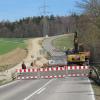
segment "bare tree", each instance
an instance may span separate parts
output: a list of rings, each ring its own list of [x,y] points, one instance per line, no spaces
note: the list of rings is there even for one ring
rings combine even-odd
[[[79,29],[81,34],[80,35],[81,41],[80,39],[81,43],[83,40],[86,45],[87,43],[87,48],[90,48],[92,56],[92,61],[96,63],[97,62],[99,62],[100,64],[100,59],[99,61],[100,55],[100,51],[99,53],[100,45],[99,47],[100,43],[99,45],[100,41],[100,0],[82,0],[81,2],[77,2],[77,6],[81,8],[82,10],[83,8],[84,13],[83,11],[83,16],[80,17],[79,22]]]

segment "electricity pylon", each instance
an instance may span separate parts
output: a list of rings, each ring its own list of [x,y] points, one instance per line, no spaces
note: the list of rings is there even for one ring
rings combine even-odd
[[[42,21],[43,23],[43,36],[46,37],[48,36],[49,25],[48,25],[47,12],[48,14],[47,9],[48,6],[46,4],[46,0],[44,0],[43,9],[43,17]]]

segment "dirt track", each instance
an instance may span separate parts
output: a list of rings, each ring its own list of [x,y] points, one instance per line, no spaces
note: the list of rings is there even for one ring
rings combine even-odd
[[[36,61],[35,65],[32,67],[42,67],[43,65],[43,63],[47,63],[47,59],[45,58],[43,52],[41,55],[40,51],[43,51],[42,45],[41,45],[43,38],[37,38],[35,39],[30,39],[29,42],[29,46],[28,50],[29,52],[27,57],[24,61],[28,66],[26,67],[31,67],[30,64],[32,62]],[[39,59],[39,60],[38,61],[38,59]]]

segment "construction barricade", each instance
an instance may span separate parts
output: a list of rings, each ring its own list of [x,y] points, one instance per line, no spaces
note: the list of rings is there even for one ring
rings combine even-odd
[[[61,67],[57,66],[59,67],[52,67],[44,68],[30,69],[18,69],[16,70],[17,74],[17,79],[35,79],[39,78],[37,79],[50,78],[63,78],[69,76],[75,76],[73,77],[78,76],[76,77],[80,76],[78,77],[82,76],[86,76],[84,77],[88,76],[90,70],[89,66],[67,66]]]

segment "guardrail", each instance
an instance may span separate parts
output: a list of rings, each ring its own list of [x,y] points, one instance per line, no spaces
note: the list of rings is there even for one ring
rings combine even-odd
[[[89,78],[93,80],[97,85],[100,85],[100,76],[97,69],[95,68],[97,67],[92,66],[91,68],[90,66]]]

